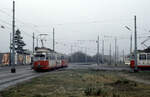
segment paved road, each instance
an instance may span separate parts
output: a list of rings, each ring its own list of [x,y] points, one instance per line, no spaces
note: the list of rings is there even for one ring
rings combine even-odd
[[[10,71],[11,67],[0,67],[0,90],[2,90],[8,87],[9,86],[14,85],[23,81],[25,81],[37,76],[41,75],[40,74],[33,71],[29,65],[25,65],[27,66],[16,66],[16,73],[11,73]]]

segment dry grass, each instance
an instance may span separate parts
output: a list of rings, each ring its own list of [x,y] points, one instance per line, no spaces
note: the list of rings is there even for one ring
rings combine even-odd
[[[141,84],[131,81],[127,80],[124,78],[118,76],[117,73],[120,73],[118,72],[99,71],[85,70],[66,70],[64,71],[55,71],[51,72],[47,75],[37,78],[35,78],[30,81],[25,83],[19,84],[16,86],[10,88],[0,93],[2,97],[87,97],[85,96],[92,97],[150,97],[150,86],[148,85]]]
[[[135,76],[138,78],[141,78],[145,80],[150,80],[150,71],[140,71],[137,73],[131,73],[128,75]]]

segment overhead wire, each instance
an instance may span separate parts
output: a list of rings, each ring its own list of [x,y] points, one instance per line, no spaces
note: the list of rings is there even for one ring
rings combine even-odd
[[[55,25],[66,25],[66,24],[87,24],[88,23],[89,24],[89,23],[110,23],[110,21],[107,21],[107,22],[106,21],[72,22],[72,23],[60,23],[60,24],[55,24]],[[36,29],[37,27],[39,28],[39,27],[42,27],[43,26],[35,25],[35,24],[31,24],[31,23],[25,23],[17,19],[17,21],[24,25],[24,27],[28,27],[28,28],[31,28],[33,30],[34,29],[36,32],[41,33],[39,30]],[[95,42],[96,40],[92,40],[92,41],[91,40],[77,40],[77,41],[82,41],[83,42],[84,41],[84,42],[91,41],[91,42]],[[0,12],[6,14],[7,16],[12,16],[5,12],[6,12],[0,9]],[[0,20],[2,22],[8,25],[12,25],[10,23],[8,23],[6,21]],[[25,35],[27,35],[28,37],[32,37],[33,36],[28,34],[28,33],[24,32]],[[129,39],[130,38],[124,37],[124,38],[120,38],[120,39]],[[32,27],[26,24],[31,24],[32,25]],[[60,40],[57,40],[57,41],[60,41]],[[60,43],[60,42],[57,42],[57,43]],[[48,27],[47,25],[46,27]],[[119,38],[118,38],[119,39]]]

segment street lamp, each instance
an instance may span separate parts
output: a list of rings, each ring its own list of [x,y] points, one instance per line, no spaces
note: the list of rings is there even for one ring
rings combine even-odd
[[[134,40],[135,44],[134,47],[135,45],[134,52],[134,57],[135,65],[134,72],[137,72],[138,71],[137,64],[138,64],[137,61],[137,33],[136,20],[136,16],[134,16],[134,33],[135,37],[134,35],[135,41]],[[127,29],[131,31],[129,27],[126,26]]]
[[[131,32],[130,39],[130,59],[131,61],[132,53],[132,30],[127,26],[125,26],[126,29]]]

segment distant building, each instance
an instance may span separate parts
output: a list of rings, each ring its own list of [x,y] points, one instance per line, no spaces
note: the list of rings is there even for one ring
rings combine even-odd
[[[31,52],[27,50],[28,51],[24,51],[26,52],[22,54],[17,54],[16,52],[15,56],[15,63],[16,65],[20,65],[31,64]],[[0,66],[3,66],[10,65],[11,60],[10,53],[8,52],[4,53],[0,53]]]

